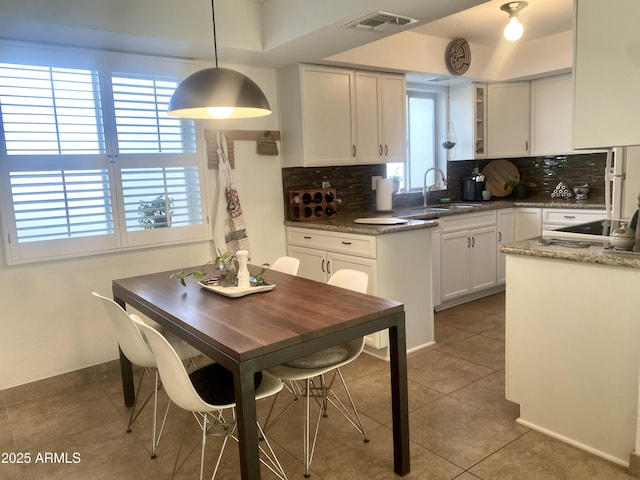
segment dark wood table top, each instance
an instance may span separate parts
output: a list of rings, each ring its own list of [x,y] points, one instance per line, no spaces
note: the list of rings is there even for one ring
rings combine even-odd
[[[268,272],[266,279],[277,286],[271,291],[247,295],[239,298],[230,298],[204,289],[191,276],[187,280],[187,287],[182,286],[177,278],[171,278],[172,271],[113,280],[114,295],[128,303],[132,303],[141,311],[160,323],[166,323],[183,330],[182,337],[192,341],[196,336],[237,362],[243,362],[270,352],[304,342],[403,311],[403,305],[398,302],[362,294],[322,283],[273,271]],[[258,267],[250,266],[251,274],[257,273]]]

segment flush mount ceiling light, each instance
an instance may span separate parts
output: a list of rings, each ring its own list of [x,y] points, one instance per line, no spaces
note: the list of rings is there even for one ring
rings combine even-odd
[[[510,18],[509,22],[504,29],[504,37],[509,41],[516,41],[522,37],[524,29],[517,17],[520,11],[528,5],[528,1],[517,1],[504,4],[499,8],[509,14]]]
[[[230,69],[218,67],[214,0],[211,3],[213,26],[213,36],[215,63],[215,67],[201,70],[185,78],[177,87],[169,103],[168,114],[177,117],[193,119],[217,119],[258,117],[272,114],[269,103],[265,95],[253,81],[239,72]]]

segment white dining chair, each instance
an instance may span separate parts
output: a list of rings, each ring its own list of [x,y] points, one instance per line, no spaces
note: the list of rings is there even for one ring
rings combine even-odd
[[[92,291],[93,296],[97,298],[105,308],[115,330],[117,341],[121,350],[131,363],[141,368],[140,376],[135,393],[135,397],[127,427],[127,433],[131,433],[133,424],[153,396],[153,408],[151,458],[156,458],[156,448],[159,442],[170,404],[167,407],[159,433],[157,425],[158,395],[160,384],[154,356],[130,315],[119,305],[115,301]],[[202,353],[176,336],[169,336],[170,340],[178,352],[182,360],[190,360]],[[153,378],[153,391],[140,403],[140,397],[142,382],[146,376]]]
[[[305,478],[310,478],[310,467],[313,459],[321,418],[326,417],[329,403],[334,406],[364,438],[364,442],[369,442],[367,434],[340,368],[345,365],[354,361],[361,353],[364,347],[364,336],[348,342],[322,350],[269,369],[269,372],[294,386],[294,399],[271,421],[276,399],[273,402],[265,423],[265,431],[282,419],[295,404],[299,396],[304,396],[303,453],[305,460]],[[362,293],[367,293],[368,283],[368,275],[364,272],[348,269],[342,269],[335,272],[330,278],[328,284]],[[314,398],[320,407],[318,412],[312,441],[310,426],[310,398]],[[335,379],[339,379],[348,399],[348,406],[332,390]],[[333,372],[329,380],[325,379],[325,374]]]
[[[174,404],[192,413],[202,431],[200,470],[200,480],[204,474],[206,441],[208,435],[215,435],[224,437],[211,478],[215,478],[228,439],[232,437],[237,443],[234,386],[232,373],[217,363],[212,363],[188,373],[174,349],[161,333],[132,315],[133,319],[146,338],[155,357],[164,388]],[[259,423],[257,423],[259,436],[266,448],[259,444],[260,462],[282,480],[287,480],[286,475]],[[267,372],[259,372],[255,376],[256,391],[255,396],[256,401],[278,393],[282,388],[282,382]],[[179,447],[173,469],[172,478],[179,468],[178,464],[187,429],[185,424],[183,437]],[[225,410],[232,410],[226,419],[224,415]]]
[[[300,260],[294,257],[288,256],[283,256],[276,259],[271,266],[270,269],[278,272],[285,273],[296,276],[298,271]]]

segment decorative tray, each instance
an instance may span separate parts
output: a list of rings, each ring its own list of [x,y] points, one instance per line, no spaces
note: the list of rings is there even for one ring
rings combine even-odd
[[[218,294],[232,298],[236,298],[245,296],[251,294],[270,291],[275,288],[276,284],[271,284],[256,286],[250,286],[249,288],[241,289],[237,286],[227,287],[223,287],[216,283],[211,281],[211,279],[206,279],[198,282],[203,288]]]

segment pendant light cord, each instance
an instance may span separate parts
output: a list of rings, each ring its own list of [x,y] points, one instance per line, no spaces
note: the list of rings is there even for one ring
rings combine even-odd
[[[216,69],[217,67],[218,69],[218,58],[217,47],[216,30],[215,17],[215,13],[214,0],[211,1],[213,28],[214,52],[215,64]]]

